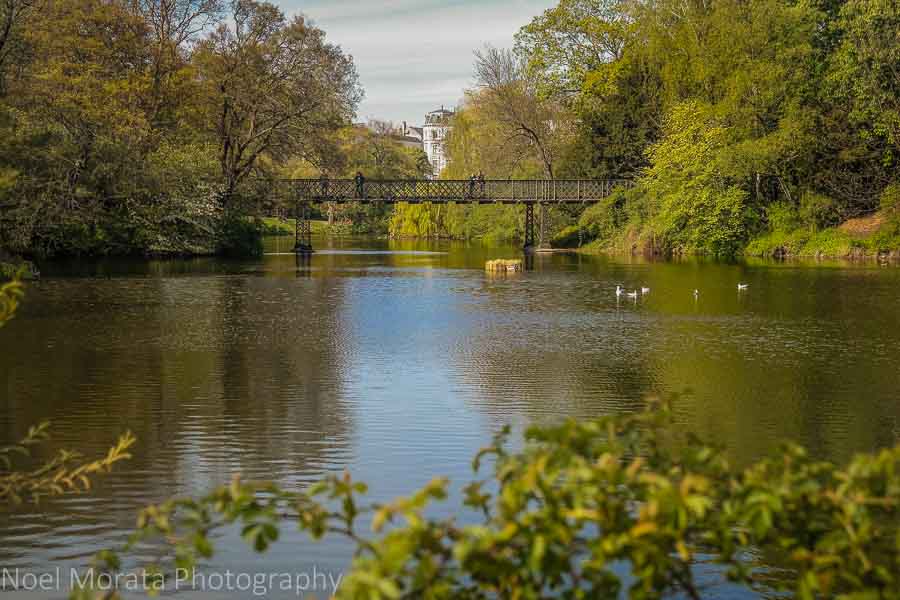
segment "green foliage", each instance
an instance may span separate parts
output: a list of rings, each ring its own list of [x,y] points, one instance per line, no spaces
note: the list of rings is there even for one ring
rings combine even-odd
[[[528,57],[528,68],[545,78],[543,84],[551,92],[580,87],[593,71],[621,56],[628,34],[624,3],[619,0],[561,0],[557,6],[548,9],[519,31],[516,37],[517,52]]]
[[[506,243],[523,238],[523,217],[521,208],[512,206],[453,204],[434,205],[424,204],[399,204],[395,208],[390,221],[390,234],[395,237],[446,238],[468,240],[480,240],[488,244]]]
[[[653,234],[665,250],[702,251],[717,254],[734,254],[746,233],[746,212],[747,192],[735,184],[718,154],[727,147],[731,131],[716,118],[709,107],[693,102],[677,105],[667,119],[662,140],[648,151],[652,165],[648,170],[641,187],[646,195],[653,200],[656,207],[651,219]]]
[[[436,238],[446,236],[442,217],[446,212],[441,206],[421,203],[417,204],[403,203],[395,206],[390,222],[389,231],[393,237],[403,237]]]
[[[227,4],[231,14],[219,0],[201,0],[175,3],[75,0],[48,3],[36,11],[32,0],[11,0],[0,5],[0,201],[4,213],[0,223],[0,239],[5,249],[22,255],[210,253],[235,244],[218,238],[222,232],[234,234],[230,213],[254,207],[224,205],[256,191],[250,178],[273,174],[283,162],[300,158],[323,163],[331,145],[322,141],[349,122],[360,96],[354,63],[335,45],[327,43],[323,32],[301,17],[289,19],[272,3],[243,0]],[[16,12],[12,30],[5,28],[10,9]],[[9,52],[8,32],[13,31],[15,52]]]
[[[770,230],[774,232],[789,232],[799,228],[801,224],[801,220],[796,207],[788,202],[775,202],[768,206],[765,210]]]
[[[900,7],[897,3],[883,0],[849,0],[840,8],[840,22],[843,38],[834,56],[835,67],[831,79],[838,84],[838,93],[850,104],[850,118],[867,129],[871,126],[870,133],[887,141],[891,149],[883,154],[882,158],[896,166],[900,149],[900,76],[900,46],[897,42],[897,32],[900,28]]]
[[[455,113],[452,122],[452,130],[446,142],[446,151],[451,161],[440,176],[445,179],[468,180],[473,174],[482,173],[489,179],[518,179],[541,178],[545,176],[539,159],[532,155],[518,156],[500,144],[484,144],[485,139],[501,140],[504,136],[502,124],[485,108],[479,94],[468,94],[466,105]],[[523,239],[523,217],[521,207],[505,206],[456,204],[444,205],[401,205],[395,207],[390,223],[390,235],[398,237],[439,237],[481,241],[491,244]]]
[[[801,228],[791,231],[777,230],[752,240],[744,250],[744,254],[752,256],[774,257],[813,257],[817,258],[832,257],[850,257],[855,248],[864,248],[865,244],[853,238],[850,234],[835,228],[831,228],[816,232],[812,231],[808,228]]]
[[[856,257],[862,254],[877,254],[900,250],[900,216],[897,211],[896,185],[891,185],[882,192],[880,212],[866,218],[875,229],[871,231],[854,232],[835,226],[843,220],[839,206],[834,200],[824,195],[807,192],[802,195],[799,208],[788,202],[776,202],[766,208],[768,231],[752,240],[744,250],[745,254],[753,256],[849,257]]]
[[[582,229],[577,225],[572,225],[564,228],[552,237],[551,244],[553,248],[577,248],[583,245],[585,241],[583,235]]]
[[[489,476],[465,486],[462,510],[467,510],[469,525],[454,517],[433,517],[429,506],[448,497],[448,480],[436,479],[411,496],[380,505],[364,502],[366,486],[349,478],[330,476],[303,492],[288,491],[272,483],[247,483],[238,479],[200,499],[174,499],[143,510],[125,553],[148,541],[163,547],[178,568],[187,568],[214,556],[213,531],[237,525],[247,543],[261,553],[278,540],[281,525],[289,521],[316,540],[330,534],[349,538],[357,546],[352,568],[337,591],[338,598],[480,598],[605,597],[660,598],[671,593],[697,599],[705,595],[694,566],[698,560],[718,565],[717,574],[733,583],[802,597],[893,598],[900,594],[897,564],[900,548],[900,447],[854,458],[846,468],[813,459],[800,447],[785,444],[769,457],[740,470],[731,465],[721,450],[677,431],[668,408],[653,405],[643,414],[528,428],[523,449],[511,451],[505,430],[473,459],[475,473],[489,468]],[[104,569],[121,568],[121,554],[107,550],[96,558]],[[164,573],[165,562],[148,565],[151,572]],[[91,598],[90,590],[81,590],[74,597]],[[370,522],[374,538],[361,531]]]
[[[834,200],[824,195],[810,192],[806,192],[801,197],[798,215],[803,223],[813,231],[817,231],[834,226],[840,223],[842,219],[840,208]]]
[[[900,13],[895,2],[868,0],[794,2],[763,0],[687,3],[670,1],[562,0],[519,31],[516,48],[549,96],[564,93],[576,119],[571,143],[561,153],[556,172],[575,177],[636,177],[640,192],[629,195],[620,215],[588,217],[603,229],[602,238],[590,245],[670,252],[734,253],[755,236],[789,232],[804,227],[821,232],[848,218],[876,210],[881,192],[897,181],[900,98],[897,78],[900,62],[896,40]],[[772,204],[796,206],[798,223],[776,223],[779,209],[767,210]],[[592,237],[584,223],[578,237]],[[829,242],[821,247],[844,248]]]
[[[17,276],[11,280],[0,285],[0,327],[13,318],[19,303],[24,294],[23,287]]]
[[[854,248],[858,246],[849,234],[837,229],[829,229],[823,231],[817,232],[810,236],[801,250],[800,254],[805,256],[828,257],[844,257],[849,256]]]
[[[0,506],[16,505],[25,502],[38,503],[42,498],[89,491],[91,487],[91,479],[101,474],[109,472],[116,463],[131,458],[128,450],[137,441],[129,431],[121,436],[115,446],[111,447],[106,456],[95,460],[86,460],[78,453],[60,449],[50,458],[22,468],[18,463],[31,458],[37,448],[44,444],[50,439],[48,421],[28,429],[28,433],[14,446],[0,447]]]
[[[887,187],[882,193],[880,200],[880,209],[890,218],[895,218],[900,216],[900,183],[894,183]]]
[[[880,230],[869,239],[865,241],[865,245],[871,252],[880,253],[887,253],[892,252],[896,255],[900,250],[900,220],[893,220],[888,223],[888,225]]]
[[[253,220],[248,220],[236,215],[225,218],[222,224],[222,229],[218,237],[220,245],[218,251],[226,256],[235,257],[257,257],[262,255],[263,251],[262,235],[263,235],[261,224]]]
[[[596,240],[602,240],[609,241],[616,236],[629,218],[624,209],[627,203],[628,191],[618,189],[603,201],[589,207],[580,215],[577,225],[566,229],[558,236],[560,240],[554,240],[554,244],[558,244],[562,247],[573,247],[571,243],[567,244],[562,240],[565,233],[573,243],[577,237],[578,245],[586,244]]]

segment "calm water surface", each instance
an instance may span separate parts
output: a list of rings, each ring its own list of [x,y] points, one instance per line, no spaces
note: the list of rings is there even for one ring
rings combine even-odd
[[[21,314],[0,333],[0,445],[18,439],[29,425],[51,417],[55,444],[100,455],[122,431],[130,428],[140,439],[133,459],[100,482],[94,493],[0,514],[0,568],[40,571],[82,567],[95,551],[121,542],[134,523],[135,509],[173,495],[201,493],[237,474],[299,486],[344,468],[369,483],[375,500],[407,494],[440,473],[464,483],[472,454],[502,425],[638,410],[649,396],[679,393],[676,408],[681,425],[726,446],[739,463],[761,456],[786,437],[807,444],[817,456],[842,461],[858,451],[893,445],[900,439],[900,268],[868,265],[725,264],[693,261],[653,263],[567,255],[536,256],[529,272],[496,278],[482,272],[485,259],[518,256],[517,248],[488,249],[455,244],[348,240],[318,243],[319,252],[306,265],[289,253],[291,239],[270,239],[266,257],[246,263],[210,259],[43,265],[45,278],[29,286]],[[340,572],[346,565],[348,548],[340,542],[311,543],[290,534],[262,558],[224,532],[220,551],[208,568],[258,572]],[[616,301],[615,284],[652,289],[646,297]],[[245,597],[208,592],[181,594],[186,597]],[[749,291],[738,293],[737,282],[749,282]]]

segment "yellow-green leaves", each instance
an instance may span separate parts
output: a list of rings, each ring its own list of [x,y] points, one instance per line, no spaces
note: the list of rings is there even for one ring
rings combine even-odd
[[[304,491],[287,491],[272,483],[246,483],[239,479],[199,500],[176,499],[142,511],[136,542],[153,539],[169,545],[175,566],[192,565],[213,555],[212,530],[237,525],[247,543],[261,553],[279,539],[279,525],[290,520],[315,539],[332,534],[348,538],[356,548],[352,567],[337,592],[338,597],[355,599],[617,597],[626,586],[631,598],[660,598],[672,594],[701,599],[705,591],[695,579],[695,561],[699,555],[721,567],[704,573],[704,585],[718,574],[721,580],[786,592],[801,598],[895,598],[900,590],[900,448],[856,457],[846,469],[812,460],[802,448],[787,445],[772,457],[739,471],[731,467],[720,450],[677,432],[667,407],[656,407],[642,414],[528,429],[523,450],[510,451],[503,433],[475,459],[475,468],[486,455],[493,459],[489,476],[462,489],[463,511],[440,519],[433,504],[449,497],[449,482],[438,477],[413,495],[381,505],[364,501],[365,487],[347,474],[328,477]],[[106,568],[117,569],[119,557],[109,552],[98,559]]]
[[[23,287],[18,277],[10,281],[0,285],[0,328],[8,321],[13,318],[19,303],[24,294]]]
[[[92,477],[109,472],[116,463],[131,458],[129,450],[137,441],[129,431],[122,435],[114,446],[110,448],[105,457],[91,461],[85,461],[78,453],[60,449],[51,459],[36,464],[28,464],[32,456],[32,450],[49,439],[49,421],[30,427],[26,435],[18,444],[0,449],[0,506],[7,504],[19,504],[23,502],[39,502],[42,497],[90,491]],[[26,466],[20,466],[19,461],[26,462]]]

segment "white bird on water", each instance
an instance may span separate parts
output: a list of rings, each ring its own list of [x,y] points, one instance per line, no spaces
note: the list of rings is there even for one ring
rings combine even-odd
[[[743,291],[748,289],[750,284],[738,283],[737,288],[739,291]]]
[[[695,299],[699,298],[700,293],[699,290],[700,289],[695,289],[693,293]]]
[[[616,290],[615,292],[617,297],[621,297],[622,296],[624,292],[620,284],[616,286]]]
[[[636,291],[632,292],[628,292],[627,295],[629,298],[636,299],[638,295],[638,292]]]
[[[647,294],[650,292],[650,288],[648,287],[642,287],[641,290],[641,294]]]

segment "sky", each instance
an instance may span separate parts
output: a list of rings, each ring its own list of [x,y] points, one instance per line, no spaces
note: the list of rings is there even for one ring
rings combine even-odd
[[[519,28],[557,2],[552,0],[274,0],[288,16],[302,12],[324,30],[329,41],[338,44],[354,58],[366,96],[358,110],[357,120],[375,118],[420,125],[426,113],[444,106],[450,108],[460,104],[466,89],[472,87],[473,51],[489,44],[500,47],[510,47]]]

